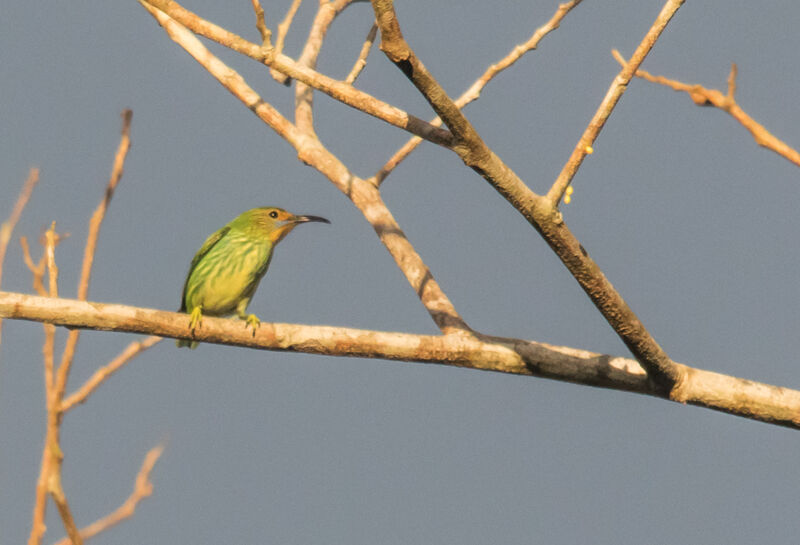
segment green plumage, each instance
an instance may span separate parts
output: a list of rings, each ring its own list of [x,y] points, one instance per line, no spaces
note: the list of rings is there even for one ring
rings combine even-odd
[[[261,322],[255,315],[246,313],[247,307],[270,263],[274,247],[300,222],[331,222],[318,216],[296,216],[282,209],[273,207],[254,208],[243,213],[207,238],[192,260],[183,290],[180,311],[191,314],[190,327],[192,332],[201,325],[203,315],[216,316],[227,316],[235,314],[253,328],[253,335]],[[195,348],[198,342],[189,340],[177,340],[176,345]]]

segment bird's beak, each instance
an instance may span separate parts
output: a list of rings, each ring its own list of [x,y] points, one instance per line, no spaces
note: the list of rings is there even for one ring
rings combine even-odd
[[[290,218],[283,221],[281,226],[273,231],[270,235],[270,239],[273,244],[277,244],[279,242],[298,224],[308,222],[318,222],[331,224],[331,222],[325,218],[309,215],[301,215],[297,216],[293,216]]]
[[[314,222],[318,222],[330,224],[331,222],[327,219],[319,216],[307,215],[302,215],[300,216],[296,216],[290,221],[293,223]]]

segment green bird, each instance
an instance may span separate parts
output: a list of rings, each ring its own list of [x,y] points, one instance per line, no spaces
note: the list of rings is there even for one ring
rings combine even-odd
[[[327,219],[317,216],[292,214],[280,208],[272,207],[262,207],[246,211],[207,238],[192,260],[189,272],[184,284],[180,311],[191,314],[190,325],[192,333],[201,324],[202,316],[226,316],[235,314],[253,328],[253,336],[260,323],[259,317],[246,313],[247,307],[268,267],[275,247],[298,224],[308,222],[331,223]],[[187,340],[177,340],[177,346],[195,348],[199,342]]]

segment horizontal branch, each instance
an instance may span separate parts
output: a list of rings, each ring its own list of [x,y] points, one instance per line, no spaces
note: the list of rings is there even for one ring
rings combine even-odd
[[[262,322],[255,336],[240,320],[206,317],[193,335],[189,329],[189,316],[185,314],[113,304],[105,304],[0,291],[0,317],[48,323],[65,327],[138,333],[269,350],[444,364],[500,372],[535,376],[667,398],[648,382],[643,368],[634,360],[525,340],[486,336],[465,336],[453,335],[431,336],[324,326],[313,326]],[[800,429],[800,391],[768,385],[682,365],[686,378],[677,389],[671,392],[671,400],[688,403],[774,424]]]

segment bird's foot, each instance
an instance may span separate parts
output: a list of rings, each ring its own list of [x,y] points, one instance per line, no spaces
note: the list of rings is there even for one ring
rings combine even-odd
[[[193,334],[197,327],[201,326],[202,320],[202,309],[199,305],[192,310],[190,317],[190,329]]]
[[[255,336],[256,331],[259,327],[261,322],[259,318],[254,314],[249,314],[244,318],[246,322],[245,327],[250,326],[252,327],[253,331],[252,335]]]

